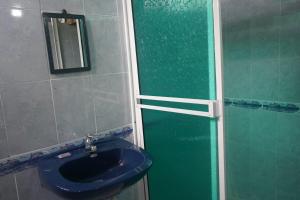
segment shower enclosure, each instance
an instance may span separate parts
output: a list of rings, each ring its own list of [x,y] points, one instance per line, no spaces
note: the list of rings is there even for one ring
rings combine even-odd
[[[137,135],[135,142],[152,154],[154,164],[142,186],[144,198],[154,200],[168,199],[247,200],[300,200],[300,144],[300,114],[299,110],[300,104],[300,66],[300,27],[298,22],[300,18],[300,0],[195,0],[189,1],[135,0],[130,1],[122,0],[127,3],[124,11],[125,21],[124,25],[127,35],[128,64],[131,66],[134,115],[136,124],[135,129]]]

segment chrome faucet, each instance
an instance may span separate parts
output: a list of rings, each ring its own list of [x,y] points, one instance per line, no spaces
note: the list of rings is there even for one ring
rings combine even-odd
[[[95,138],[91,135],[87,135],[85,139],[85,148],[88,152],[92,153],[96,153],[97,149],[97,146],[95,145],[93,145],[94,139]]]

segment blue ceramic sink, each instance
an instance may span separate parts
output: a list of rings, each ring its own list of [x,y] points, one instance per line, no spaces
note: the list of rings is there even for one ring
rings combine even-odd
[[[112,138],[96,143],[97,149],[97,155],[90,156],[92,155],[84,149],[84,147],[52,157],[42,160],[39,164],[39,172],[42,182],[52,190],[64,197],[72,199],[106,199],[115,195],[125,188],[133,184],[143,177],[151,166],[152,162],[149,156],[145,151],[130,143],[122,139]]]

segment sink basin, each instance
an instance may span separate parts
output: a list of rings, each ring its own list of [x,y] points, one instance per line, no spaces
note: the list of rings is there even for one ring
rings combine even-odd
[[[149,156],[145,151],[130,143],[122,139],[116,138],[110,138],[102,141],[96,144],[97,148],[97,154],[90,154],[83,147],[69,152],[43,160],[39,164],[39,171],[40,177],[45,186],[62,196],[66,198],[75,199],[83,199],[100,200],[109,198],[119,193],[125,188],[133,184],[143,177],[151,166],[152,162]]]

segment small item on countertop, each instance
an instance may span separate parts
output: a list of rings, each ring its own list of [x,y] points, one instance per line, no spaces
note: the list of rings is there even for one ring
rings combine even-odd
[[[69,157],[72,155],[70,152],[66,152],[66,153],[61,154],[56,157],[60,159],[61,159]]]

